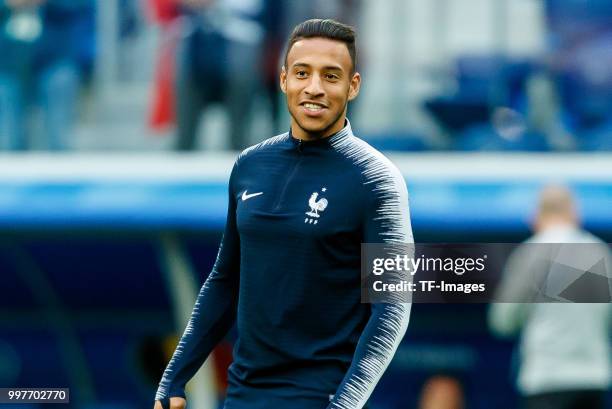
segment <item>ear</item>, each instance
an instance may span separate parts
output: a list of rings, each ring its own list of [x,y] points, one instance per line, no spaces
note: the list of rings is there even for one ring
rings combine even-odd
[[[281,69],[280,76],[280,87],[282,91],[282,92],[286,94],[287,90],[287,72],[285,66],[283,65]]]
[[[348,100],[351,101],[357,97],[359,93],[360,89],[361,81],[361,77],[359,73],[355,72],[352,77],[350,82]]]

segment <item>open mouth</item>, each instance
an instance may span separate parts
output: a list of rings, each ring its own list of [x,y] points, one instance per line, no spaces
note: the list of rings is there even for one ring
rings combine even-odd
[[[304,108],[307,113],[316,114],[321,112],[326,108],[324,105],[316,103],[308,102],[306,102],[301,104]]]

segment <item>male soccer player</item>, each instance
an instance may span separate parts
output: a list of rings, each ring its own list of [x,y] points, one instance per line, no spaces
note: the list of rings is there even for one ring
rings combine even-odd
[[[290,131],[242,151],[234,166],[229,180],[229,203],[226,227],[216,262],[197,299],[191,318],[159,385],[156,407],[184,408],[184,387],[211,351],[235,322],[238,331],[224,409],[358,409],[363,407],[390,361],[407,328],[410,310],[410,303],[361,304],[360,267],[360,243],[413,243],[406,185],[400,173],[383,155],[355,136],[346,117],[347,105],[359,92],[361,78],[356,69],[355,34],[352,28],[332,20],[308,20],[295,28],[289,40],[280,79],[291,117]]]

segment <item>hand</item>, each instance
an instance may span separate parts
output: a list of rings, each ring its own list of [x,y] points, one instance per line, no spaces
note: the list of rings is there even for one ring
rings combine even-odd
[[[186,401],[184,398],[178,397],[171,397],[170,400],[170,409],[185,409],[186,405]],[[164,408],[163,408],[161,403],[158,399],[154,404],[154,409],[166,409]]]

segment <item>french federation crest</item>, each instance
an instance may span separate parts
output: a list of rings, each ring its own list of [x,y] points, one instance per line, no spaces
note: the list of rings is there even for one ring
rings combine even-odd
[[[328,205],[328,200],[323,197],[319,198],[319,192],[313,192],[308,201],[308,205],[310,210],[304,213],[309,217],[305,218],[304,223],[311,224],[317,224],[320,217],[320,213],[326,209]],[[326,188],[321,188],[322,192],[326,192]]]

